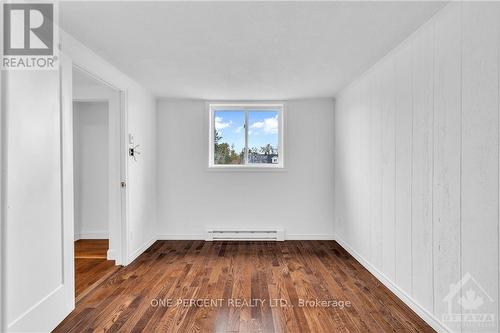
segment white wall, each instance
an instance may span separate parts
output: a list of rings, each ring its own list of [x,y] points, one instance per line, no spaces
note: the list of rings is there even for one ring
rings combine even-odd
[[[158,143],[158,227],[159,237],[165,239],[203,239],[207,227],[280,227],[284,228],[288,239],[331,239],[333,235],[333,169],[333,101],[325,99],[291,101],[286,103],[285,118],[285,171],[251,172],[208,171],[208,127],[207,109],[204,101],[184,100],[159,100],[158,105],[157,123]]]
[[[109,235],[109,228],[108,163],[109,130],[108,125],[108,102],[73,102],[74,166],[74,188],[75,194],[74,198],[75,220],[75,239],[107,239]]]
[[[154,242],[156,238],[156,142],[156,109],[154,96],[148,91],[98,55],[65,32],[61,31],[62,51],[74,64],[96,76],[100,79],[123,92],[127,108],[127,117],[124,121],[129,133],[133,134],[136,144],[140,144],[140,149],[142,153],[136,162],[127,157],[127,200],[128,218],[127,222],[128,227],[126,257],[122,263],[126,264],[131,262]],[[63,71],[73,69],[71,68],[63,67]],[[119,253],[121,249],[116,249]]]
[[[475,330],[442,320],[442,315],[449,310],[443,299],[449,291],[450,284],[458,282],[465,273],[470,273],[484,288],[493,301],[485,297],[479,312],[495,314],[495,326],[482,329],[489,332],[498,331],[499,270],[499,92],[500,3],[452,3],[362,76],[338,95],[335,114],[335,231],[337,239],[438,329],[444,329],[441,324],[456,332]],[[452,313],[461,313],[461,305],[454,303]]]
[[[136,161],[129,157],[128,160],[128,181],[127,185],[129,198],[128,202],[130,231],[129,229],[129,261],[134,259],[138,256],[156,241],[157,232],[156,227],[156,205],[157,201],[156,192],[157,181],[156,176],[157,163],[156,148],[156,105],[155,100],[147,91],[139,89],[130,89],[128,92],[128,132],[132,134],[134,138],[134,145],[139,145],[138,150],[142,153],[138,156]]]

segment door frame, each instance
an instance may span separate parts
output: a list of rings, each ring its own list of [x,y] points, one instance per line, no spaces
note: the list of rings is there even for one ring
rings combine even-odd
[[[67,156],[62,158],[73,158],[73,101],[78,100],[82,101],[103,100],[102,96],[88,99],[75,98],[73,91],[72,80],[73,70],[77,70],[116,92],[116,108],[108,108],[108,123],[110,135],[109,146],[110,150],[108,194],[109,200],[109,230],[110,248],[108,252],[108,260],[115,260],[117,265],[128,265],[128,240],[126,236],[128,228],[128,211],[127,207],[128,199],[126,188],[121,186],[122,182],[127,183],[127,153],[128,144],[126,139],[128,131],[126,119],[127,111],[127,91],[110,83],[104,78],[94,73],[88,68],[67,57],[67,61],[63,61],[63,81],[62,101],[67,101],[63,106],[66,115],[70,117],[70,121],[64,123],[65,127],[72,126],[66,129],[66,133],[71,133],[62,139],[65,147],[70,148]],[[71,182],[73,182],[73,173],[74,167],[71,163]],[[69,193],[62,194],[74,196],[74,187]],[[111,97],[107,100],[110,107],[111,103]],[[74,214],[74,205],[70,210]],[[68,83],[72,87],[67,87]]]

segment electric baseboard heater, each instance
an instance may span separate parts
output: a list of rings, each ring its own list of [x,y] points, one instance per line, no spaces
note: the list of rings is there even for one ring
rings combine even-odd
[[[206,241],[284,241],[284,230],[274,229],[243,229],[239,230],[235,229],[208,229],[206,235]]]

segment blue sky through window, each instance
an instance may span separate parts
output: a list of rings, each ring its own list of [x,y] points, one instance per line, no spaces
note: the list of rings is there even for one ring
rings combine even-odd
[[[215,111],[215,128],[221,138],[220,143],[227,143],[231,146],[234,145],[235,152],[240,153],[244,149],[245,145],[245,133],[244,129],[245,119],[245,114],[241,111],[226,110],[224,111]]]
[[[249,148],[259,148],[269,144],[276,148],[278,147],[278,112],[271,110],[262,110],[256,111],[248,110],[248,122],[249,126],[248,135],[248,144]],[[233,145],[236,152],[241,152],[245,146],[245,132],[244,128],[245,118],[245,112],[238,110],[226,110],[222,111],[215,111],[215,128],[222,137],[221,142],[229,143],[230,146]]]

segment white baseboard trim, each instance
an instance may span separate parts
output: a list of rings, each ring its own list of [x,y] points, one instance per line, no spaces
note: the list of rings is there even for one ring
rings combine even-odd
[[[205,234],[161,234],[157,236],[158,241],[159,240],[205,240]]]
[[[416,302],[413,298],[400,288],[392,281],[366,260],[346,243],[337,237],[334,239],[352,256],[359,262],[372,274],[390,290],[401,300],[407,305],[419,316],[437,332],[453,332],[445,326],[432,314]]]
[[[85,232],[75,233],[75,241],[81,239],[108,239],[109,237],[109,235],[107,231],[87,231]]]
[[[334,240],[335,238],[333,234],[285,234],[285,240]],[[207,235],[203,234],[161,234],[156,238],[159,240],[205,240]]]
[[[107,260],[112,260],[116,261],[117,260],[116,257],[116,251],[113,249],[108,249],[107,252]]]
[[[335,238],[333,234],[285,234],[285,240],[334,240]]]
[[[140,247],[131,253],[128,258],[128,262],[125,264],[127,265],[131,263],[140,255],[150,247],[157,239],[156,235],[155,237],[154,235],[150,240],[146,242]]]

